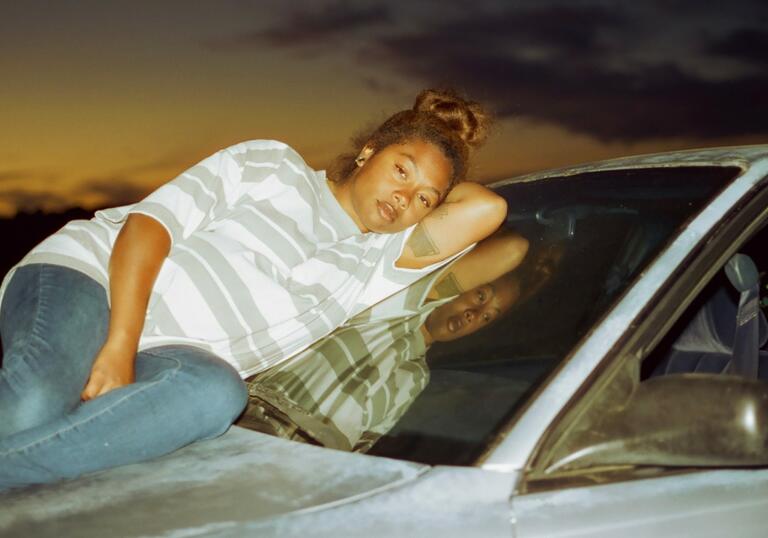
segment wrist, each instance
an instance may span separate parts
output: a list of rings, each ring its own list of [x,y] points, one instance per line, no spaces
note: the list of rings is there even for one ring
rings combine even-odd
[[[141,335],[136,335],[120,331],[110,331],[104,344],[102,349],[107,351],[124,353],[134,355],[138,349],[139,337]]]

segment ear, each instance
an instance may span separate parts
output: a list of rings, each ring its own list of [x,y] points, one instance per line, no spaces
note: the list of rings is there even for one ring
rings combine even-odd
[[[361,167],[374,153],[374,149],[370,145],[366,144],[361,151],[355,160],[358,167]]]

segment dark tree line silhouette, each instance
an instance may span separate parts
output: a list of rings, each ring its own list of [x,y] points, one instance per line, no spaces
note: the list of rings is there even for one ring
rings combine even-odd
[[[0,275],[4,276],[11,267],[15,264],[30,250],[42,240],[56,231],[69,221],[76,219],[90,219],[95,211],[88,211],[81,208],[73,208],[64,212],[58,213],[45,213],[41,212],[27,213],[19,213],[14,219],[0,219],[0,238],[2,238],[2,249],[0,249]]]
[[[44,213],[39,211],[32,213],[19,213],[12,219],[0,219],[0,239],[2,243],[2,249],[0,249],[0,278],[3,278],[10,268],[14,265],[30,250],[45,238],[59,229],[69,221],[77,219],[90,219],[95,211],[88,211],[81,208],[73,208],[64,212],[58,213]],[[2,344],[0,340],[0,366],[2,366]]]

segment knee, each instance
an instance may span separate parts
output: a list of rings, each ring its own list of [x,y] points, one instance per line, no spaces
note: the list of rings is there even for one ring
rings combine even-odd
[[[248,401],[248,392],[247,387],[238,374],[231,366],[221,360],[216,359],[197,372],[196,390],[192,396],[196,404],[192,406],[196,409],[196,423],[200,430],[200,438],[211,438],[223,434],[243,411]]]
[[[240,415],[246,406],[248,399],[248,390],[246,384],[232,367],[223,363],[217,370],[216,374],[209,377],[208,381],[210,389],[206,404],[212,414],[225,420],[228,427]]]
[[[51,391],[45,390],[45,387],[34,387],[26,389],[24,393],[14,398],[10,398],[11,394],[4,393],[0,410],[0,438],[5,437],[46,423],[66,413],[70,406],[66,406],[60,399],[51,398]]]

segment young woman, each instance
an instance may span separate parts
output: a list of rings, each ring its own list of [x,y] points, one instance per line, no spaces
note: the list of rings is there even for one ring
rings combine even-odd
[[[0,489],[76,476],[82,473],[155,457],[197,440],[221,435],[244,408],[248,394],[241,379],[287,359],[342,324],[347,318],[398,290],[492,232],[505,217],[506,202],[477,183],[462,183],[471,149],[483,140],[486,118],[480,107],[450,92],[421,92],[413,108],[396,113],[363,140],[351,155],[341,156],[328,175],[311,169],[285,143],[252,140],[219,151],[134,205],[99,211],[91,221],[74,221],[33,249],[2,281],[0,316],[4,361],[0,376]]]

